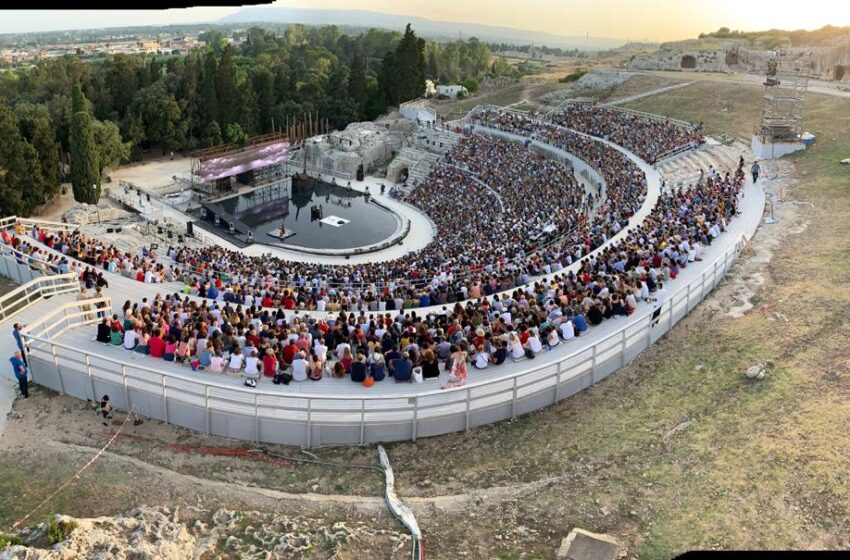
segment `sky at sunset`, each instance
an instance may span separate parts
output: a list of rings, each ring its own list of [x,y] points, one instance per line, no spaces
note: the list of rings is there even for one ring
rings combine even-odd
[[[758,30],[773,28],[796,29],[815,29],[827,24],[838,26],[850,25],[850,0],[809,0],[805,2],[786,0],[602,0],[577,2],[572,0],[532,0],[512,1],[468,0],[279,0],[273,6],[325,9],[359,9],[423,17],[434,20],[478,23],[547,32],[562,35],[585,35],[630,40],[668,41],[695,37],[700,32],[711,31],[723,26],[733,29]],[[232,13],[239,8],[210,8],[199,7],[181,10],[155,11],[77,11],[65,10],[43,11],[3,11],[0,20],[0,33],[212,21]]]

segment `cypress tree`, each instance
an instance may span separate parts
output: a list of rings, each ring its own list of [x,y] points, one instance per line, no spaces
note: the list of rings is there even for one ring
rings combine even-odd
[[[73,189],[74,198],[77,202],[95,204],[99,199],[101,189],[97,147],[95,143],[92,119],[87,110],[85,99],[79,85],[75,85],[72,94],[72,107],[74,111],[71,118],[70,145],[71,181]]]

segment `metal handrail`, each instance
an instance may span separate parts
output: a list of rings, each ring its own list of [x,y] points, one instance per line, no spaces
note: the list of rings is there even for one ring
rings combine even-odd
[[[19,312],[46,297],[74,292],[79,289],[79,283],[75,274],[67,273],[68,274],[40,276],[22,285],[8,293],[0,297],[0,321],[4,320]]]

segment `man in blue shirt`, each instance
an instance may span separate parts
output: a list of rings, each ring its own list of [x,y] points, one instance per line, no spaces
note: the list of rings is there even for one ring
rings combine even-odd
[[[28,398],[29,394],[28,389],[28,374],[27,367],[23,361],[21,351],[16,351],[14,355],[10,360],[16,378],[17,378],[21,392],[24,398]]]
[[[21,352],[22,356],[24,351],[22,338],[21,334],[22,326],[20,323],[15,323],[13,326],[13,332],[12,334],[18,349]],[[28,365],[25,357],[23,357],[23,361],[24,365]]]

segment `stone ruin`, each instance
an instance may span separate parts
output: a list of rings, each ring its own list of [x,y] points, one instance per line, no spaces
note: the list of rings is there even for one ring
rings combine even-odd
[[[417,129],[416,123],[405,118],[399,112],[394,112],[373,122],[358,122],[349,124],[344,130],[333,132],[324,136],[308,139],[305,146],[308,169],[319,169],[325,172],[355,175],[359,166],[363,165],[365,174],[372,173],[385,165],[401,148],[405,139]]]
[[[671,43],[665,43],[655,52],[634,59],[627,64],[630,70],[688,71],[763,74],[768,60],[775,56],[776,51],[750,47],[742,40],[731,40],[721,43],[710,43],[698,40]],[[824,80],[850,83],[850,36],[839,38],[822,47],[783,48],[785,52],[793,57],[806,58],[810,77]]]

